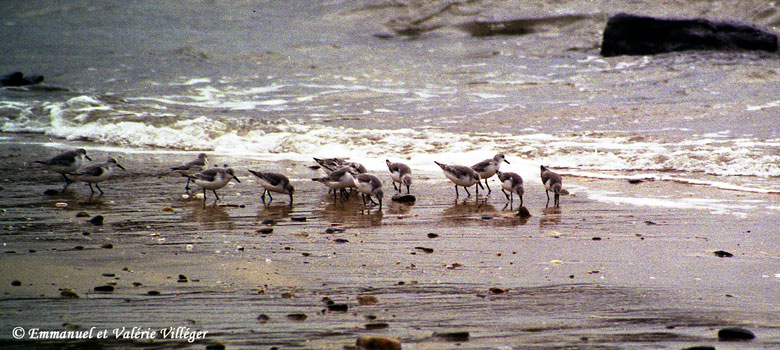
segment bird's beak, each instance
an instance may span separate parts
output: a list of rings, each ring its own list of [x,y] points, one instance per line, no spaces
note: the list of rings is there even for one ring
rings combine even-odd
[[[118,164],[116,164],[118,168],[122,169],[123,171],[127,171],[123,166],[117,163]]]
[[[505,158],[504,161],[505,163],[510,164],[510,162],[508,162]]]
[[[238,182],[240,183],[241,182],[234,174],[234,179]]]
[[[91,161],[93,160],[89,157],[90,156],[85,155],[84,156],[85,158]]]

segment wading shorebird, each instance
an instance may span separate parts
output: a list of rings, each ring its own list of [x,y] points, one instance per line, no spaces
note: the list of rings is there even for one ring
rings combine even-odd
[[[208,162],[208,156],[204,153],[199,153],[198,158],[185,164],[180,166],[172,167],[171,170],[179,173],[182,175],[193,175],[204,170],[207,166]],[[187,177],[187,182],[185,186],[185,190],[189,192],[189,186],[191,179],[190,177]]]
[[[546,167],[542,165],[541,168],[541,180],[546,190],[547,198],[547,202],[546,207],[549,206],[550,196],[549,198],[549,193],[551,190],[554,194],[554,206],[559,208],[559,199],[562,188],[562,179],[560,175],[556,173],[551,171]]]
[[[480,178],[485,180],[485,185],[488,189],[488,193],[492,192],[488,184],[488,178],[493,177],[500,168],[502,162],[510,163],[505,159],[504,155],[499,153],[494,156],[493,158],[484,160],[472,166],[472,168],[479,174]]]
[[[43,165],[50,170],[61,174],[66,182],[65,188],[72,183],[74,182],[65,175],[78,171],[82,164],[84,159],[93,160],[86,155],[86,150],[82,148],[63,152],[58,154],[53,157],[43,161],[35,161],[35,162]]]
[[[271,196],[271,192],[286,194],[288,194],[290,198],[290,204],[293,204],[293,199],[294,187],[290,184],[290,180],[285,175],[271,172],[263,172],[251,170],[247,170],[257,177],[260,184],[264,189],[261,199],[266,204],[265,197],[267,192],[269,199],[269,203],[274,200]]]
[[[334,191],[334,200],[338,199],[336,190],[340,190],[342,196],[346,197],[347,195],[345,189],[350,188],[356,188],[355,178],[358,174],[354,164],[358,164],[353,162],[353,164],[345,166],[332,172],[325,177],[317,178],[313,178],[312,180],[322,183]]]
[[[72,173],[73,177],[79,181],[85,182],[89,185],[91,192],[90,196],[94,195],[94,191],[92,184],[94,183],[100,193],[101,197],[104,193],[98,185],[98,183],[105,181],[112,175],[115,167],[117,167],[125,171],[127,170],[122,166],[113,158],[109,158],[105,163],[90,165],[80,169],[76,173]]]
[[[204,207],[206,202],[206,191],[211,190],[214,194],[216,198],[215,202],[221,200],[215,190],[223,188],[226,185],[233,179],[240,183],[240,181],[236,176],[232,168],[220,168],[214,167],[192,175],[182,175],[189,178],[197,185],[203,189],[204,201]]]
[[[366,204],[366,196],[372,204],[378,204],[372,200],[372,196],[378,199],[379,203],[379,209],[382,209],[382,202],[383,196],[382,183],[376,176],[368,174],[360,174],[357,178],[356,188],[361,192],[362,199],[365,206]]]
[[[467,188],[474,185],[477,185],[476,190],[478,196],[478,189],[481,185],[479,174],[473,169],[471,167],[459,165],[450,165],[444,164],[434,161],[442,170],[446,177],[455,184],[456,194],[456,199],[459,197],[458,186],[463,186],[469,197],[470,193]]]
[[[512,205],[514,192],[519,195],[520,201],[520,206],[523,207],[523,197],[524,193],[523,180],[521,176],[513,172],[505,172],[497,171],[496,174],[500,181],[502,186],[502,191],[506,197],[510,202],[510,206]]]
[[[390,160],[386,160],[386,163],[391,174],[392,179],[394,188],[400,193],[402,188],[401,189],[401,185],[406,186],[408,195],[410,192],[410,186],[412,182],[411,174],[412,172],[411,168],[407,165],[402,163],[396,162],[391,162]],[[399,184],[396,186],[396,182]]]

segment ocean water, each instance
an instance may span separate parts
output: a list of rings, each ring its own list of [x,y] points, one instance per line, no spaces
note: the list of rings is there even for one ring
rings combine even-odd
[[[598,56],[601,35],[608,16],[620,12],[676,17],[700,17],[747,22],[777,33],[780,13],[774,2],[684,1],[674,3],[602,1],[587,2],[567,1],[469,2],[461,4],[372,1],[210,1],[172,3],[53,1],[0,3],[1,73],[43,74],[46,78],[43,86],[0,89],[0,128],[3,142],[13,142],[21,133],[39,133],[50,137],[52,147],[67,148],[72,141],[88,142],[88,149],[134,151],[143,150],[208,152],[264,160],[310,161],[312,157],[347,157],[365,164],[371,171],[385,171],[384,159],[405,161],[419,173],[439,174],[433,160],[470,165],[501,151],[511,163],[504,168],[536,181],[539,164],[550,166],[570,178],[614,180],[654,180],[688,184],[702,191],[720,190],[766,196],[746,203],[681,200],[691,195],[670,193],[648,198],[599,187],[599,182],[580,184],[575,189],[595,200],[624,204],[681,207],[731,213],[751,209],[776,211],[780,182],[780,59],[776,54],[692,52],[606,58]],[[529,19],[529,31],[523,35],[473,37],[461,28],[472,20]],[[418,35],[398,34],[412,27]]]

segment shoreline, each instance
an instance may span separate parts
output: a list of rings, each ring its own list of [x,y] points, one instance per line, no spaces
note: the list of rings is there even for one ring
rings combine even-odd
[[[169,347],[223,343],[229,348],[268,346],[338,349],[354,344],[357,336],[367,334],[399,338],[406,348],[433,349],[452,344],[431,334],[461,329],[468,331],[471,339],[458,343],[460,348],[515,347],[523,344],[632,347],[648,345],[676,348],[717,342],[717,328],[736,325],[751,329],[758,338],[737,348],[762,349],[780,345],[780,319],[774,293],[780,282],[780,251],[774,236],[780,214],[751,211],[744,217],[705,210],[621,205],[595,201],[576,189],[581,185],[617,191],[636,190],[637,196],[692,189],[690,185],[658,182],[636,185],[588,179],[567,179],[573,195],[561,197],[561,209],[543,208],[545,190],[533,179],[527,179],[525,202],[533,217],[523,221],[505,208],[497,181],[492,180],[493,194],[455,202],[451,184],[445,178],[426,175],[411,186],[418,201],[413,205],[392,203],[389,174],[380,174],[388,198],[382,211],[363,208],[359,198],[336,202],[321,184],[301,180],[318,173],[305,163],[259,161],[220,156],[211,162],[235,167],[242,182],[219,190],[221,202],[182,199],[184,180],[163,174],[167,167],[187,161],[194,153],[164,152],[113,154],[130,172],[117,174],[102,186],[105,196],[90,199],[82,184],[72,184],[65,193],[46,197],[44,190],[62,185],[56,175],[37,169],[27,172],[29,162],[55,152],[41,143],[4,143],[2,218],[6,221],[2,265],[19,267],[2,272],[0,343],[21,348],[29,344],[10,339],[11,327],[61,329],[65,323],[87,328],[138,327],[160,328],[184,325],[210,333],[192,344],[171,343]],[[259,202],[260,188],[244,169],[260,165],[290,174],[297,189],[293,206],[281,195],[268,207]],[[767,195],[720,192],[706,195],[744,201]],[[360,305],[357,295],[374,295],[378,303]],[[94,292],[93,287],[115,283],[112,293]],[[62,298],[60,288],[71,288],[80,298]],[[347,307],[347,312],[330,309],[326,299]],[[106,218],[101,227],[87,221],[98,214]],[[733,258],[719,258],[714,251],[732,252]],[[129,345],[108,342],[101,345],[120,348]],[[383,328],[366,330],[367,325],[379,322]],[[260,224],[269,218],[276,221],[272,227]],[[719,342],[718,349],[733,347]]]

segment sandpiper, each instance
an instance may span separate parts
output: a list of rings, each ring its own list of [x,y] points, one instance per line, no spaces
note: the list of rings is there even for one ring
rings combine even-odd
[[[76,172],[71,174],[77,180],[88,183],[91,191],[90,197],[95,194],[92,185],[94,183],[96,188],[99,190],[101,197],[104,193],[98,185],[98,183],[106,180],[113,174],[114,166],[126,171],[126,169],[119,164],[114,158],[109,158],[105,163],[90,165],[80,169]]]
[[[179,173],[183,175],[193,175],[204,170],[207,166],[208,162],[208,156],[204,153],[199,153],[198,158],[185,164],[180,166],[172,167],[171,170]],[[187,177],[187,182],[185,186],[185,190],[189,192],[189,186],[191,179],[190,177]]]
[[[221,188],[228,184],[233,179],[240,183],[240,181],[236,176],[232,168],[222,168],[214,167],[192,175],[183,174],[183,176],[190,178],[197,185],[203,189],[204,201],[204,206],[206,201],[206,190],[212,190],[217,200],[221,200],[215,191]]]
[[[274,200],[271,196],[271,192],[275,192],[289,195],[291,205],[293,202],[294,187],[290,183],[288,177],[282,174],[270,172],[263,172],[251,170],[247,170],[251,173],[259,178],[259,183],[264,189],[261,199],[266,204],[265,197],[267,192],[269,199],[269,203]]]
[[[541,180],[546,190],[547,198],[547,202],[546,207],[549,206],[550,196],[549,198],[549,193],[551,190],[554,194],[554,203],[555,207],[559,207],[559,199],[562,188],[562,179],[560,175],[556,173],[551,171],[546,167],[542,165],[541,168]]]
[[[411,168],[407,165],[402,163],[396,162],[391,162],[390,160],[386,160],[386,163],[390,172],[393,182],[394,189],[401,193],[402,185],[406,186],[408,195],[410,192],[410,186],[412,182],[411,173],[412,173]],[[399,184],[396,187],[396,181]]]
[[[343,158],[316,158],[316,157],[312,159],[314,159],[323,170],[327,174],[329,174],[335,170],[339,169],[345,166],[347,162],[347,160]]]
[[[516,173],[512,172],[506,172],[496,171],[497,176],[501,182],[502,187],[502,191],[510,202],[510,206],[513,201],[513,194],[517,193],[520,199],[520,206],[523,207],[523,197],[524,193],[523,180],[521,176]]]
[[[322,183],[334,191],[334,201],[337,196],[337,190],[341,190],[343,196],[345,193],[344,189],[356,187],[354,176],[357,176],[357,171],[353,165],[349,165],[333,171],[325,177],[317,178],[313,178],[312,180]]]
[[[82,148],[81,148],[60,153],[49,159],[42,161],[35,161],[35,163],[43,164],[47,169],[61,174],[64,178],[66,182],[65,188],[66,187],[73,182],[65,175],[67,174],[75,172],[81,167],[84,158],[85,158],[91,161],[92,159],[86,155],[86,150]]]
[[[481,187],[479,174],[470,167],[459,165],[450,165],[444,164],[434,161],[442,170],[447,178],[451,180],[455,185],[457,199],[459,197],[458,186],[463,186],[469,197],[470,194],[467,188],[473,185],[477,185],[476,190],[478,196],[478,187]]]
[[[484,160],[472,166],[472,168],[479,174],[480,178],[485,180],[485,185],[488,189],[488,193],[491,193],[491,189],[488,185],[487,179],[495,175],[497,171],[499,171],[502,162],[510,163],[504,158],[506,157],[500,153],[494,156],[493,158]]]
[[[377,198],[379,202],[379,209],[383,208],[382,207],[382,200],[383,196],[382,183],[376,176],[368,174],[360,174],[357,178],[356,188],[361,192],[362,198],[365,206],[366,204],[366,196],[372,204],[377,204],[372,198],[372,196]]]

